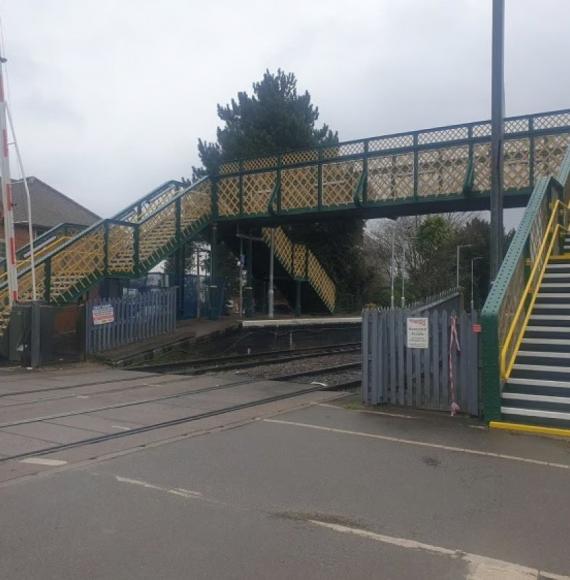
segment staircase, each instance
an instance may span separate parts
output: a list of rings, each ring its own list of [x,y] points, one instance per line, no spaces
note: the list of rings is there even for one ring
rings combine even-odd
[[[167,182],[111,219],[102,220],[74,236],[62,235],[48,237],[36,254],[36,276],[38,299],[57,304],[65,304],[75,300],[105,277],[135,277],[147,272],[183,244],[191,240],[212,222],[211,181],[207,178],[185,188],[178,182]],[[306,280],[330,312],[334,310],[336,292],[334,284],[311,251],[302,245],[292,243],[281,228],[276,228],[275,256],[292,279]],[[32,301],[32,280],[29,260],[21,257],[18,264],[19,301]],[[0,339],[8,324],[11,311],[6,280],[0,278]],[[264,238],[268,244],[271,237],[270,230],[264,230]]]
[[[550,259],[544,274],[512,372],[504,387],[501,400],[501,412],[507,420],[533,422],[548,425],[570,427],[570,236],[564,239],[564,254]]]
[[[210,181],[206,179],[186,188],[176,181],[166,182],[111,219],[102,220],[72,237],[58,235],[36,254],[36,280],[39,299],[56,304],[70,303],[107,276],[126,277],[138,276],[152,268],[179,246],[199,233],[210,221],[211,203]],[[23,302],[32,300],[32,279],[29,261],[22,259],[18,265],[19,300]],[[0,279],[0,339],[8,324],[11,310],[8,298],[7,282]]]
[[[329,312],[334,312],[336,301],[336,286],[311,250],[303,244],[293,244],[282,227],[274,228],[274,250],[275,256],[281,265],[293,280],[306,281],[318,296]],[[271,247],[271,228],[262,228],[262,236],[267,246]]]

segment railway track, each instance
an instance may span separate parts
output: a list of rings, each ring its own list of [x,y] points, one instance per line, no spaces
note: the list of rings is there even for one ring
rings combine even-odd
[[[122,431],[114,433],[104,434],[68,443],[57,444],[37,450],[20,453],[0,458],[0,463],[47,455],[77,448],[134,436],[140,434],[185,424],[208,418],[284,400],[323,390],[338,390],[347,389],[358,385],[361,381],[349,381],[342,384],[338,384],[332,387],[310,386],[288,393],[271,396],[214,410],[193,414],[184,417],[133,428],[127,431]],[[228,385],[223,385],[196,390],[190,393],[180,394],[176,396],[186,396],[229,387],[255,383],[259,379],[252,379]],[[88,413],[92,413],[102,409],[89,410]],[[46,420],[46,418],[38,418],[34,421]],[[144,404],[144,402],[139,402],[135,404]],[[87,414],[79,412],[75,414]]]
[[[0,429],[7,428],[76,416],[87,415],[99,412],[126,408],[178,399],[217,391],[230,389],[258,382],[264,379],[257,377],[248,377],[228,383],[184,391],[168,395],[118,403],[90,409],[70,411],[63,413],[47,415],[5,423],[0,423]],[[333,372],[359,367],[361,363],[348,363],[350,364],[337,365],[287,374],[273,376],[266,379],[276,381],[288,381],[294,378]],[[45,402],[45,398],[33,401],[21,403],[26,405]],[[110,391],[95,392],[95,395],[105,394]],[[122,392],[126,389],[119,389],[110,393]],[[336,386],[325,387],[333,390],[337,390]],[[127,389],[141,388],[139,386],[132,386]],[[159,385],[171,384],[170,381]],[[321,391],[325,388],[321,386]]]
[[[359,352],[361,348],[361,342],[347,343],[323,347],[309,347],[301,349],[270,351],[256,354],[236,355],[221,358],[213,357],[201,359],[189,359],[182,361],[162,363],[153,365],[134,367],[129,370],[148,371],[161,374],[165,373],[193,375],[202,374],[209,372],[220,372],[295,361],[354,352]]]

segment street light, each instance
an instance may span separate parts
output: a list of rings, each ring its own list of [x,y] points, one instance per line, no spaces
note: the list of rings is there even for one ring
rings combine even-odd
[[[472,247],[472,244],[464,244],[462,245],[458,245],[456,251],[456,288],[460,288],[460,252],[462,248]]]
[[[483,258],[484,257],[480,256],[479,257],[475,257],[471,259],[471,304],[470,302],[471,308],[471,312],[475,311],[474,310],[474,264],[475,262],[483,259]]]

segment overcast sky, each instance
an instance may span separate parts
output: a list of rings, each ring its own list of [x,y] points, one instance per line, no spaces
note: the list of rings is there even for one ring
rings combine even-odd
[[[0,0],[0,8],[6,40],[11,105],[27,170],[106,218],[167,179],[190,175],[191,166],[198,163],[196,144],[199,137],[214,139],[217,125],[216,104],[228,102],[240,89],[249,91],[265,70],[280,67],[297,75],[300,90],[308,89],[321,112],[321,120],[337,130],[342,140],[489,118],[490,109],[491,0],[261,0]],[[570,0],[506,0],[506,108],[509,115],[570,107],[570,77],[568,73]]]

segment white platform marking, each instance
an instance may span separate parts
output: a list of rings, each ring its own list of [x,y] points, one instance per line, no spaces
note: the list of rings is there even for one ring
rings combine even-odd
[[[115,476],[116,480],[121,483],[125,483],[142,487],[148,489],[160,491],[170,494],[192,499],[202,499],[202,493],[181,488],[168,488],[153,484],[140,480],[133,479],[119,476]]]
[[[51,459],[39,457],[30,457],[18,461],[21,463],[38,465],[55,467],[64,465],[69,462],[62,460]]]
[[[570,465],[550,462],[528,458],[497,453],[481,451],[473,449],[457,447],[414,440],[405,439],[377,434],[340,429],[297,422],[274,419],[263,419],[264,422],[278,424],[301,427],[340,434],[362,437],[407,445],[432,448],[472,455],[490,457],[555,468],[567,470],[570,470]]]
[[[412,540],[375,533],[367,530],[316,520],[308,520],[314,525],[326,528],[341,533],[354,535],[385,544],[393,545],[402,548],[427,552],[440,556],[446,556],[466,563],[468,570],[468,580],[526,580],[544,578],[555,580],[570,580],[569,576],[555,574],[501,560],[461,551],[428,544]]]

